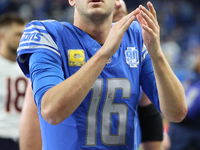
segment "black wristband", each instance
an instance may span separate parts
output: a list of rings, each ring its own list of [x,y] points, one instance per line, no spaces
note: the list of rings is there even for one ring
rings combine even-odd
[[[138,110],[139,118],[141,129],[142,138],[142,142],[149,141],[162,141],[163,139],[163,122],[162,117],[160,113],[157,109],[153,104],[151,104],[145,107],[140,107],[139,105]]]

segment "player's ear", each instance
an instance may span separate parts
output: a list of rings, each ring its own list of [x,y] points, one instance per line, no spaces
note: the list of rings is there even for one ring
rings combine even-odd
[[[4,33],[1,29],[0,31],[0,39],[1,41],[4,37]]]
[[[73,0],[68,0],[68,1],[71,6],[75,6],[75,1]]]
[[[116,0],[115,2],[115,6],[119,6],[120,4],[120,0]]]

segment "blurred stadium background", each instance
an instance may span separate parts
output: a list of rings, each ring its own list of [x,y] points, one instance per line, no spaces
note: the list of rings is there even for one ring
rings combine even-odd
[[[181,81],[186,77],[190,76],[190,71],[194,64],[196,57],[200,50],[200,0],[151,0],[156,10],[159,23],[161,30],[161,42],[162,48],[171,66]],[[0,15],[6,12],[14,11],[24,18],[28,22],[32,20],[55,19],[55,20],[73,22],[73,8],[68,5],[68,0],[0,0]],[[147,0],[125,0],[129,12],[134,9],[140,4],[146,5]]]

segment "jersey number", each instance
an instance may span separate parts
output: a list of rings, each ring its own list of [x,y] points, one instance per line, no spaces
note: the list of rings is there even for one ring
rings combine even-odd
[[[114,78],[112,79],[108,79],[107,82],[107,91],[104,103],[102,108],[101,115],[101,120],[97,119],[98,111],[98,107],[100,102],[103,89],[103,79],[97,79],[93,86],[92,87],[92,94],[88,111],[87,117],[86,146],[94,146],[96,145],[97,137],[97,121],[101,121],[101,141],[106,145],[125,145],[126,143],[126,130],[127,122],[128,108],[127,104],[123,103],[114,103],[115,98],[116,94],[116,90],[122,90],[122,95],[121,99],[131,98],[130,97],[131,89],[131,85],[128,79],[118,79]],[[111,134],[111,117],[113,114],[118,115],[117,134]]]
[[[27,84],[27,80],[24,78],[18,78],[15,82],[13,87],[12,88],[11,78],[8,78],[7,83],[7,92],[8,90],[7,96],[6,111],[9,112],[10,112],[10,107],[13,102],[14,102],[14,104],[16,111],[21,112],[22,108],[21,109],[18,105],[20,98],[25,96],[25,92]],[[16,93],[16,97],[12,100],[11,99],[11,95],[13,92]],[[20,85],[19,87],[20,84],[24,84],[24,88],[21,92],[19,89]],[[14,87],[15,89],[15,91],[10,90]]]

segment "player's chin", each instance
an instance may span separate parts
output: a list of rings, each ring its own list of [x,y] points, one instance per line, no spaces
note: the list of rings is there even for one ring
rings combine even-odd
[[[94,16],[94,18],[99,17],[99,19],[103,18],[107,15],[106,14],[105,10],[104,10],[100,8],[98,8],[90,10],[90,15],[93,19]]]
[[[103,8],[99,7],[95,8],[93,8],[92,7],[91,12],[93,12],[93,14],[103,14],[105,11]]]

